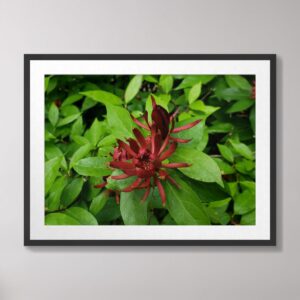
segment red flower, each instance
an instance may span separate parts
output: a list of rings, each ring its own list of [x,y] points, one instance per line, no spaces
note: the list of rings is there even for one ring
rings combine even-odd
[[[122,190],[122,192],[130,192],[136,189],[146,189],[141,201],[146,200],[150,192],[151,188],[157,186],[163,205],[166,203],[166,196],[161,180],[167,180],[177,187],[179,187],[175,180],[171,178],[166,169],[189,167],[191,165],[185,162],[177,163],[164,163],[164,161],[172,155],[175,151],[178,143],[185,143],[191,141],[181,139],[171,136],[172,133],[176,133],[190,128],[198,124],[200,120],[194,122],[180,127],[174,128],[175,121],[175,117],[179,110],[174,113],[170,114],[162,107],[157,104],[152,96],[152,122],[149,124],[147,112],[144,116],[145,124],[134,118],[133,119],[136,124],[145,129],[151,133],[145,138],[138,128],[133,129],[134,139],[128,139],[128,144],[118,139],[118,146],[114,149],[113,160],[109,165],[113,168],[122,170],[123,174],[115,176],[111,176],[112,179],[119,180],[134,176],[136,177],[135,181],[129,186]],[[95,187],[103,188],[106,184],[106,179],[105,182]]]

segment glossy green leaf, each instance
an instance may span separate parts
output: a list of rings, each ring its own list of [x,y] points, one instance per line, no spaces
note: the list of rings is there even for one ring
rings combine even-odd
[[[246,214],[245,214],[241,217],[241,221],[240,224],[243,225],[255,225],[256,223],[256,214],[255,210],[254,210],[250,212]]]
[[[80,94],[74,94],[70,95],[63,101],[62,106],[63,107],[67,106],[76,102],[82,99],[84,97]]]
[[[70,168],[72,168],[79,160],[88,155],[92,148],[92,145],[88,143],[82,146],[75,152],[71,158],[70,163]]]
[[[68,181],[66,177],[61,177],[57,178],[50,189],[49,194],[47,198],[47,209],[50,211],[54,210],[58,210],[60,206],[60,200],[62,192],[66,185],[67,185]]]
[[[194,85],[200,82],[204,85],[205,84],[211,81],[215,76],[216,75],[187,75],[189,76],[185,76],[185,77],[181,83],[177,86],[175,90],[178,90],[192,87]]]
[[[222,159],[220,158],[213,158],[215,162],[216,162],[219,167],[221,171],[222,176],[223,175],[227,175],[236,173],[235,169],[230,165]]]
[[[246,99],[238,101],[237,101],[228,109],[227,109],[226,113],[232,113],[241,112],[246,110],[252,106],[254,105],[254,101],[251,99]]]
[[[61,166],[65,169],[67,169],[67,164],[66,160],[62,151],[59,147],[54,144],[50,142],[46,142],[45,145],[45,153],[46,157],[48,160],[52,159],[56,157],[61,157]]]
[[[45,218],[45,225],[80,225],[80,224],[77,220],[70,216],[64,213],[49,213],[51,214],[47,214]]]
[[[75,121],[80,115],[80,113],[78,113],[73,115],[72,115],[64,118],[60,120],[59,121],[57,125],[59,127],[67,125]]]
[[[107,158],[93,157],[87,157],[89,158],[84,158],[80,160],[73,166],[76,172],[81,175],[86,176],[91,176],[100,177],[110,175],[112,171],[109,169],[108,164],[108,160]]]
[[[230,148],[225,145],[219,144],[217,144],[219,150],[222,156],[228,161],[232,163],[234,160],[234,156]]]
[[[93,91],[89,91],[81,92],[81,94],[86,96],[95,101],[101,103],[105,105],[121,105],[122,103],[122,102],[121,98],[117,96],[112,93],[106,91],[100,90],[91,90]]]
[[[96,146],[102,136],[103,137],[105,134],[105,129],[106,131],[104,124],[101,122],[96,118],[95,119],[92,125],[91,125],[90,129],[87,130],[84,136],[86,138],[90,141],[91,145]]]
[[[54,102],[50,105],[50,106],[49,110],[48,115],[49,120],[52,125],[53,126],[55,127],[58,121],[59,117],[59,111],[57,107]]]
[[[186,168],[179,168],[180,171],[187,176],[196,180],[207,182],[215,182],[222,186],[223,184],[221,176],[221,172],[216,162],[208,155],[200,151],[190,148],[178,148],[176,151],[169,159],[172,162],[185,162],[191,164],[191,166]]]
[[[173,86],[173,76],[171,75],[161,75],[159,80],[159,84],[163,90],[166,94],[170,92]]]
[[[70,135],[71,135],[72,138],[76,135],[80,136],[83,132],[84,131],[83,122],[82,116],[78,117],[76,121],[72,124],[71,131]]]
[[[134,128],[133,122],[129,113],[125,108],[120,107],[111,105],[107,105],[107,118],[109,126],[113,135],[117,138],[124,139],[124,138],[128,138],[133,136],[132,132],[133,126]]]
[[[80,111],[78,107],[74,105],[68,105],[60,108],[62,109],[60,111],[62,116],[66,117],[69,116],[74,115],[80,113]]]
[[[200,82],[192,86],[192,87],[189,92],[188,96],[188,100],[191,105],[195,100],[197,100],[198,99],[201,93],[202,85],[202,83]]]
[[[89,209],[91,213],[95,216],[103,209],[106,203],[109,198],[109,194],[107,191],[103,191],[97,196],[93,198]]]
[[[245,191],[241,193],[236,195],[234,198],[234,210],[235,214],[240,215],[246,214],[247,213],[251,211],[255,208],[255,194],[254,192],[249,190],[245,190]]]
[[[190,187],[188,183],[183,180],[178,176],[171,175],[181,187],[179,189],[167,181],[163,183],[167,199],[167,203],[166,207],[168,210],[171,216],[176,222],[179,225],[207,225],[211,223],[203,205],[194,190]]]
[[[236,100],[243,100],[251,98],[249,97],[251,96],[249,91],[243,90],[236,88],[225,88],[227,89],[223,89],[216,91],[216,96],[221,99],[223,99],[227,101]]]
[[[232,88],[239,88],[245,90],[250,91],[252,87],[251,85],[246,78],[240,75],[226,75],[225,78],[228,85]]]
[[[84,209],[80,207],[70,207],[72,208],[68,208],[65,212],[67,215],[73,218],[78,221],[81,225],[98,225],[98,223],[96,219],[91,213]]]
[[[136,96],[140,89],[143,81],[143,76],[141,75],[135,75],[131,80],[128,85],[125,91],[125,102],[128,103]]]
[[[253,160],[254,158],[254,156],[251,150],[246,144],[234,141],[235,140],[229,140],[231,145],[236,153],[250,160]]]
[[[61,196],[61,203],[63,207],[67,207],[74,202],[79,195],[81,191],[83,186],[83,182],[82,178],[74,178],[76,179],[72,179],[71,181],[64,189]]]
[[[45,194],[47,194],[55,180],[59,173],[59,169],[61,164],[62,158],[63,157],[56,157],[50,160],[45,163]]]
[[[129,193],[125,192],[121,192],[120,203],[120,209],[123,220],[125,225],[144,225],[148,224],[148,220],[147,207],[148,204],[147,201],[143,203],[142,204],[141,200],[145,191],[143,190],[136,190]]]

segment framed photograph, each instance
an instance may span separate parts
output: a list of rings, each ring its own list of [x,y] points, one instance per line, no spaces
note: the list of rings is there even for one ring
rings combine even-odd
[[[276,245],[276,58],[274,54],[224,55],[67,55],[26,54],[24,58],[25,120],[25,170],[24,245],[258,245]]]

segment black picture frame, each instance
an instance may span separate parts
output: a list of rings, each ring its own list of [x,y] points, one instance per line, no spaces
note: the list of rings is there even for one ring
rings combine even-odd
[[[24,57],[24,245],[27,246],[275,246],[276,244],[276,54],[25,54]],[[270,64],[270,147],[271,151],[270,156],[270,240],[34,240],[30,238],[30,62],[35,60],[268,60]]]

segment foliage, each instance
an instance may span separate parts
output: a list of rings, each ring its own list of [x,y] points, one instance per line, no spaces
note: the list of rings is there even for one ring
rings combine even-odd
[[[97,75],[46,75],[45,80],[45,224],[50,225],[226,225],[255,225],[255,89],[253,76],[227,75]],[[147,111],[150,119],[152,110],[151,95],[157,103],[171,114],[178,106],[180,110],[174,126],[178,127],[202,119],[200,123],[186,131],[178,132],[176,138],[192,140],[188,143],[179,144],[174,154],[167,159],[167,163],[190,162],[190,167],[173,170],[171,174],[181,188],[178,188],[167,181],[162,183],[166,194],[166,206],[161,202],[157,187],[153,188],[146,202],[140,202],[144,191],[121,192],[132,181],[132,177],[122,180],[106,179],[112,174],[116,176],[121,174],[109,166],[117,140],[125,141],[133,136],[133,129],[137,127],[132,118],[139,118]],[[116,203],[115,196],[120,194],[120,204]],[[95,186],[104,186],[105,182],[105,187],[98,190]]]

